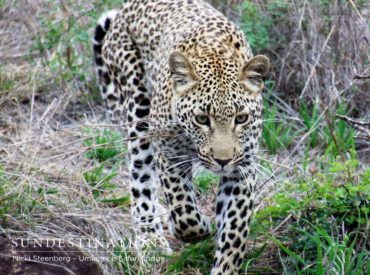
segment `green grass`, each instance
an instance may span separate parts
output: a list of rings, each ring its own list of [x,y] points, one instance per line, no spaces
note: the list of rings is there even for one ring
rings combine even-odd
[[[282,190],[277,190],[277,192],[271,199],[272,204],[259,211],[257,217],[263,221],[266,220],[268,226],[270,223],[265,219],[268,217],[285,217],[292,213],[298,217],[305,216],[312,224],[316,221],[322,226],[327,225],[328,229],[332,226],[333,217],[339,226],[342,222],[347,227],[355,228],[365,223],[364,216],[369,214],[370,208],[368,202],[370,199],[370,167],[364,170],[360,170],[358,161],[354,152],[347,156],[348,159],[344,161],[339,157],[333,162],[322,160],[320,171],[316,171],[309,177],[297,177],[294,182],[289,181],[284,184]]]
[[[316,274],[320,275],[329,274],[342,274],[349,275],[356,274],[360,275],[365,274],[369,274],[370,270],[370,252],[367,248],[364,242],[358,243],[358,235],[344,232],[341,236],[336,236],[318,226],[311,225],[312,233],[310,233],[305,230],[297,229],[306,241],[299,254],[291,249],[276,238],[270,235],[271,240],[276,244],[287,257],[282,258],[282,265],[284,270],[284,274]]]
[[[106,167],[102,164],[98,166],[90,170],[85,172],[84,173],[83,175],[85,180],[89,185],[91,187],[94,198],[97,198],[101,196],[103,192],[110,189],[114,189],[116,186],[110,182],[118,174],[113,170],[106,172],[102,170]]]
[[[6,224],[7,218],[6,214],[11,213],[12,213],[13,207],[11,207],[15,204],[16,198],[16,194],[12,193],[9,194],[8,191],[10,187],[11,183],[10,178],[5,174],[5,170],[0,164],[0,210],[1,224]]]
[[[22,172],[17,171],[7,172],[0,164],[0,225],[6,228],[9,217],[17,218],[22,217],[26,223],[32,222],[32,215],[35,214],[46,211],[55,204],[54,196],[58,194],[57,188],[49,187],[46,185],[39,185],[36,187],[34,183],[22,174]],[[46,181],[47,177],[42,180]]]
[[[83,177],[91,189],[94,198],[100,202],[112,206],[126,206],[130,204],[130,195],[128,194],[121,196],[116,196],[115,192],[118,187],[112,180],[119,174],[117,172],[118,168],[124,164],[127,151],[126,147],[124,145],[123,136],[120,132],[107,129],[100,130],[98,129],[85,128],[84,132],[87,137],[83,143],[87,150],[85,154],[85,157],[94,161],[95,165],[94,167],[84,172]]]
[[[259,7],[255,4],[249,1],[244,1],[242,5],[241,25],[240,26],[246,35],[247,39],[251,46],[252,50],[257,52],[261,50],[261,49],[265,49],[269,47],[270,42],[268,32],[268,28],[270,28],[273,22],[271,18],[261,21],[260,18],[262,14]]]
[[[297,177],[294,181],[286,182],[268,201],[268,206],[259,210],[253,222],[252,235],[259,235],[263,232],[268,232],[270,228],[274,228],[290,215],[291,218],[283,234],[276,236],[268,235],[269,239],[275,243],[283,253],[281,261],[285,274],[327,274],[330,270],[336,274],[358,274],[366,274],[366,270],[370,265],[369,251],[365,244],[368,242],[370,225],[368,217],[370,213],[370,168],[362,169],[356,155],[355,151],[350,151],[344,159],[338,156],[333,162],[331,155],[322,160],[320,170],[314,172],[308,177]]]
[[[295,131],[291,125],[287,123],[283,115],[283,118],[280,112],[278,112],[276,102],[269,103],[266,99],[264,102],[264,117],[262,135],[262,141],[264,146],[268,149],[270,153],[275,154],[281,149],[285,149],[293,142],[295,138],[299,133],[299,131]]]
[[[309,134],[309,147],[307,148],[314,148],[318,146],[320,141],[320,134],[319,136],[320,124],[321,120],[319,116],[319,108],[318,104],[314,104],[310,111],[305,102],[302,102],[300,107],[299,110],[300,115],[304,123],[306,129],[305,129]]]
[[[101,162],[106,161],[111,159],[115,160],[123,158],[128,151],[124,145],[124,138],[121,132],[116,131],[112,131],[108,129],[101,130],[97,129],[85,128],[84,133],[86,137],[83,143],[85,147],[87,147],[86,157],[92,159],[96,159]]]
[[[9,79],[5,79],[5,80],[0,82],[0,91],[7,91],[11,90],[15,87],[16,83],[14,80]]]
[[[116,193],[118,186],[111,181],[117,176],[117,172],[118,166],[122,164],[118,161],[115,166],[107,168],[104,163],[100,164],[93,168],[89,170],[84,172],[83,176],[88,185],[91,189],[94,199],[101,203],[106,204],[112,207],[123,206],[129,206],[130,202],[130,195],[126,194],[122,196],[117,196]]]
[[[204,195],[208,193],[212,187],[217,186],[217,185],[219,182],[219,177],[208,171],[204,170],[197,175],[194,181],[194,185],[195,185],[198,191],[201,195]]]
[[[208,238],[198,243],[186,245],[183,250],[179,254],[172,256],[166,270],[165,274],[179,274],[188,268],[196,268],[203,274],[209,274],[213,263],[214,251],[215,246],[212,238]]]
[[[334,157],[343,154],[349,150],[355,148],[355,140],[354,138],[355,134],[354,129],[350,127],[342,120],[335,118],[335,114],[343,115],[347,115],[346,107],[343,103],[331,113],[327,112],[325,115],[326,124],[323,130],[324,134],[324,139],[327,145],[327,147],[325,151],[325,155],[331,155]]]

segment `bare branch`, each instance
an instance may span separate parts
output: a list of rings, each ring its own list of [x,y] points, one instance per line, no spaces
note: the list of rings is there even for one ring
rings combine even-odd
[[[370,79],[370,75],[355,75],[353,79]]]
[[[343,120],[348,124],[357,130],[365,134],[363,135],[356,136],[357,138],[364,139],[370,141],[370,129],[364,127],[370,127],[370,122],[367,122],[355,120],[346,116],[340,115],[337,114],[336,117]]]
[[[338,115],[335,116],[347,122],[351,125],[357,125],[370,127],[370,122],[361,121],[355,120],[346,116],[336,114]]]
[[[370,141],[370,136],[367,136],[360,135],[356,136],[353,136],[357,139],[362,139],[368,141]]]

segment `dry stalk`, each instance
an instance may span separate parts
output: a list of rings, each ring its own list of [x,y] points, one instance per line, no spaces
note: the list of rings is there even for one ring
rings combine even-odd
[[[365,135],[360,135],[356,137],[362,139],[369,141],[370,141],[370,131],[369,126],[370,128],[370,122],[361,121],[359,120],[355,120],[347,116],[337,114],[337,115],[335,116],[344,121],[351,126],[357,130],[364,134]],[[364,127],[369,127],[367,128]]]

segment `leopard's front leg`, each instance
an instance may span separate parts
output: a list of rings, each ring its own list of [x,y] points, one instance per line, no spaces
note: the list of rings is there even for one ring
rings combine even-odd
[[[212,275],[221,274],[238,274],[246,252],[246,243],[249,232],[249,225],[253,210],[254,197],[255,175],[254,171],[250,171],[244,175],[239,174],[222,177],[219,191],[217,195],[216,215],[217,231],[217,244],[214,265],[212,271]]]
[[[183,155],[184,147],[178,144],[174,146],[176,148],[168,148],[169,143],[165,141],[166,147],[162,146],[160,151],[157,156],[158,162],[158,172],[161,184],[166,200],[170,215],[170,228],[173,234],[179,239],[186,242],[194,242],[204,238],[210,234],[210,224],[208,218],[202,214],[196,202],[196,198],[194,188],[192,182],[192,159],[190,155]]]
[[[153,144],[150,140],[149,136],[151,135],[149,123],[144,120],[136,117],[143,112],[148,112],[148,105],[139,103],[145,103],[149,101],[146,95],[142,93],[133,94],[129,101],[129,108],[128,115],[133,118],[128,127],[129,136],[128,147],[130,151],[130,161],[129,165],[131,176],[131,210],[132,218],[136,228],[139,228],[141,232],[136,237],[135,242],[138,248],[141,249],[150,243],[154,243],[169,254],[171,251],[170,247],[163,235],[161,216],[160,206],[157,195],[157,184],[155,169],[155,152]]]

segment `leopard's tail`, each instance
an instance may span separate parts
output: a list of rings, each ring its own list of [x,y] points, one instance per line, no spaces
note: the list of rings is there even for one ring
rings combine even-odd
[[[105,13],[101,16],[95,29],[94,36],[92,41],[93,45],[95,63],[96,67],[96,72],[101,92],[104,99],[109,92],[109,90],[114,90],[113,84],[108,74],[108,71],[106,66],[104,63],[102,56],[102,48],[105,37],[111,25],[117,14],[117,10],[112,10]]]

